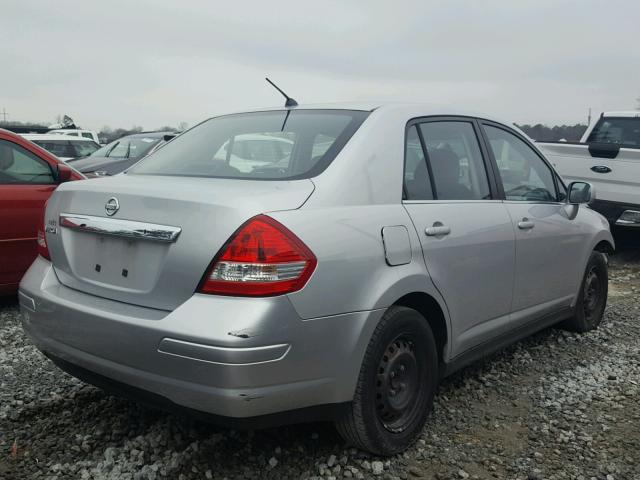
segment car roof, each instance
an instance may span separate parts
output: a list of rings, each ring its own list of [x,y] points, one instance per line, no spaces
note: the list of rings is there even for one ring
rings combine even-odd
[[[114,141],[123,139],[128,138],[161,138],[167,135],[177,135],[177,132],[165,131],[153,131],[151,132],[144,132],[136,133],[124,136],[114,140]]]
[[[243,135],[234,142],[249,141],[262,141],[266,140],[286,143],[293,144],[294,142],[288,138],[278,137],[270,135],[262,134],[241,134]]]
[[[68,137],[57,134],[19,134],[24,138],[33,141],[33,140],[62,141],[78,141],[95,142],[92,138],[80,137],[66,138]]]
[[[349,110],[372,111],[381,106],[381,102],[339,102],[335,103],[302,104],[295,107],[274,106],[270,107],[261,107],[249,108],[242,110],[221,113],[213,116],[213,118],[221,116],[247,113],[292,110]]]
[[[602,116],[607,117],[626,117],[631,118],[636,117],[640,117],[640,111],[612,111],[610,112],[603,112]]]
[[[409,118],[428,116],[461,116],[479,118],[493,121],[513,127],[514,123],[500,118],[495,115],[484,113],[464,107],[448,104],[423,103],[419,102],[379,101],[361,101],[359,102],[341,102],[331,103],[301,104],[295,107],[283,107],[285,106],[254,108],[228,113],[229,115],[246,113],[276,111],[295,110],[352,110],[373,112],[378,111],[382,112],[389,111],[404,112]],[[212,117],[224,116],[226,113]]]
[[[55,128],[57,129],[52,129],[48,131],[51,132],[88,132],[93,133],[93,131],[92,130],[80,129],[73,129],[59,128]]]

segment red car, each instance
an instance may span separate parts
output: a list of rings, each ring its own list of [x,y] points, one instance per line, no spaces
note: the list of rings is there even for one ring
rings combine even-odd
[[[59,183],[85,178],[51,154],[27,140],[9,131],[0,129],[0,295],[15,293],[22,277],[37,255],[37,231],[42,228],[42,211],[47,200]]]

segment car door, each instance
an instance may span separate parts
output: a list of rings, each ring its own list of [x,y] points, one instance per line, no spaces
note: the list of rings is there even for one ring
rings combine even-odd
[[[509,316],[511,307],[515,256],[515,238],[510,217],[502,201],[496,197],[498,193],[483,147],[478,140],[479,128],[473,119],[457,117],[419,119],[409,123],[406,140],[404,203],[419,236],[427,269],[434,284],[445,299],[451,320],[451,357],[455,356],[509,329]]]
[[[515,323],[553,313],[569,307],[578,288],[583,269],[582,246],[587,234],[572,214],[573,207],[565,203],[566,192],[558,177],[540,153],[521,135],[508,127],[483,121],[482,127],[500,182],[499,186],[504,192],[505,204],[511,217],[516,238],[516,270],[512,314]]]
[[[35,258],[37,253],[36,240],[38,227],[41,220],[41,212],[47,199],[56,187],[52,169],[49,163],[25,148],[9,140],[0,138],[0,226],[0,291],[11,291],[19,282],[23,274]]]

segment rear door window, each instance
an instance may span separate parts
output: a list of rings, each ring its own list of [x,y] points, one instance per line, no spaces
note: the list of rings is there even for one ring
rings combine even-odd
[[[417,126],[413,124],[408,131],[406,140],[405,151],[404,182],[404,195],[406,200],[430,200],[434,199],[430,177],[426,160],[418,133]]]
[[[476,134],[472,123],[465,121],[434,121],[419,124],[426,150],[426,155],[433,177],[434,197],[439,200],[476,200],[491,199],[491,194],[486,169]]]

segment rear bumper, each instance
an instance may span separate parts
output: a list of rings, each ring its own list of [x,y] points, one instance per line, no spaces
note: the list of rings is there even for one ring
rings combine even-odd
[[[640,227],[640,221],[634,221],[635,214],[630,215],[630,212],[640,212],[640,205],[600,200],[596,200],[590,207],[604,216],[612,226],[625,227]],[[630,217],[632,221],[628,221]]]
[[[24,329],[39,349],[63,364],[163,398],[173,404],[222,417],[251,418],[326,404],[340,404],[351,400],[365,349],[372,332],[383,312],[379,310],[301,320],[286,296],[266,298],[233,298],[196,294],[172,312],[140,307],[93,296],[70,289],[60,284],[49,262],[39,257],[23,278],[19,294]]]
[[[184,414],[197,419],[231,428],[242,429],[249,429],[266,428],[285,424],[302,423],[313,421],[328,421],[336,419],[347,411],[349,402],[320,405],[281,412],[251,417],[233,417],[216,415],[176,404],[166,397],[115,380],[98,374],[61,359],[50,354],[46,354],[59,368],[85,382],[96,386],[106,391],[155,408],[178,414]]]
[[[18,290],[18,284],[0,284],[0,297],[5,296],[15,295],[15,294]]]

